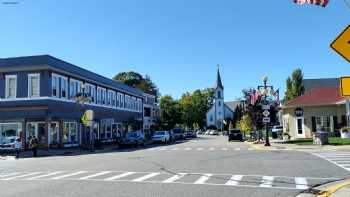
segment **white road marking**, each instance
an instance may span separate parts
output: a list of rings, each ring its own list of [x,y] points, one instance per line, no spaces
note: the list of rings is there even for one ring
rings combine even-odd
[[[186,175],[188,173],[179,173],[161,182],[164,183],[172,183],[180,179]]]
[[[26,177],[36,175],[41,173],[43,172],[36,172],[32,173],[21,175],[8,178],[7,178],[1,180],[13,180],[14,179]]]
[[[43,178],[51,176],[62,173],[64,172],[58,171],[57,172],[53,172],[51,173],[38,176],[32,177],[25,180],[31,180]]]
[[[301,189],[304,190],[309,188],[308,185],[306,178],[302,177],[295,177],[295,181],[296,187],[297,189]]]
[[[260,186],[261,187],[272,187],[273,182],[274,178],[273,176],[263,176]]]
[[[183,150],[187,151],[192,150],[192,148],[188,147]]]
[[[254,148],[248,148],[249,152],[250,151],[254,150]]]
[[[123,178],[136,173],[137,172],[127,172],[114,176],[104,179],[106,181],[110,181],[118,179]]]
[[[341,168],[350,172],[350,169],[344,166],[341,162],[344,161],[349,161],[350,157],[350,156],[346,156],[344,155],[350,154],[350,152],[329,152],[325,153],[312,153],[312,154],[328,161],[336,165]]]
[[[172,148],[174,149],[170,149],[175,151],[178,150],[179,150],[179,148]]]
[[[227,148],[223,148],[220,150],[226,151],[229,149]]]
[[[102,172],[96,173],[91,175],[80,178],[80,180],[84,180],[96,177],[111,173],[111,171],[104,171]]]
[[[56,180],[57,180],[73,176],[85,173],[88,171],[79,171],[77,172],[76,172],[68,174],[63,175],[56,177],[51,178],[51,179]]]
[[[156,176],[160,174],[161,173],[151,173],[149,174],[133,180],[131,181],[135,182],[141,182]]]
[[[236,151],[241,149],[239,148],[235,148]]]
[[[204,149],[200,147],[201,148],[197,148],[198,151],[200,151]]]
[[[5,175],[0,175],[1,178],[12,176],[19,174],[21,173],[17,172],[13,172],[15,173],[3,174]]]
[[[212,147],[208,150],[212,151],[215,150],[215,149],[216,148]]]
[[[204,174],[204,175],[199,178],[199,179],[194,182],[194,184],[205,184],[205,182],[213,175],[211,174]]]
[[[224,184],[226,185],[235,186],[239,184],[239,181],[241,181],[243,177],[243,175],[234,175],[230,178],[231,179]]]

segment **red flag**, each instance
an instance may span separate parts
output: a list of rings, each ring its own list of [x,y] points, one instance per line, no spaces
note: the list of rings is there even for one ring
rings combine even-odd
[[[330,0],[293,0],[294,2],[295,3],[301,5],[306,4],[304,3],[317,5],[319,6],[326,7],[328,5],[329,1]]]

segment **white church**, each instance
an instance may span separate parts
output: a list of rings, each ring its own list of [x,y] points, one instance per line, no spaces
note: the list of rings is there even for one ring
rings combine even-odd
[[[215,86],[215,95],[213,105],[209,110],[206,115],[206,123],[207,127],[211,126],[215,126],[216,128],[220,129],[224,127],[224,120],[228,118],[233,119],[234,115],[234,111],[237,105],[241,104],[240,103],[239,101],[226,102],[225,104],[224,99],[224,88],[221,79],[219,67],[217,69],[217,76]]]

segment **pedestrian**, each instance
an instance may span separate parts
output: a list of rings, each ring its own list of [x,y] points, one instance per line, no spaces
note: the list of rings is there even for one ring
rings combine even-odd
[[[33,157],[37,157],[37,151],[38,141],[36,137],[34,136],[33,135],[30,139],[30,146],[33,152]]]
[[[15,143],[14,141],[14,146],[16,153],[16,159],[20,158],[19,157],[20,152],[21,148],[21,143],[20,138],[16,138]]]

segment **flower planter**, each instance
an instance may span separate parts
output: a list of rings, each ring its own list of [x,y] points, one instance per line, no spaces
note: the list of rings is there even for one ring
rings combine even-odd
[[[341,132],[341,138],[350,138],[350,132]]]

